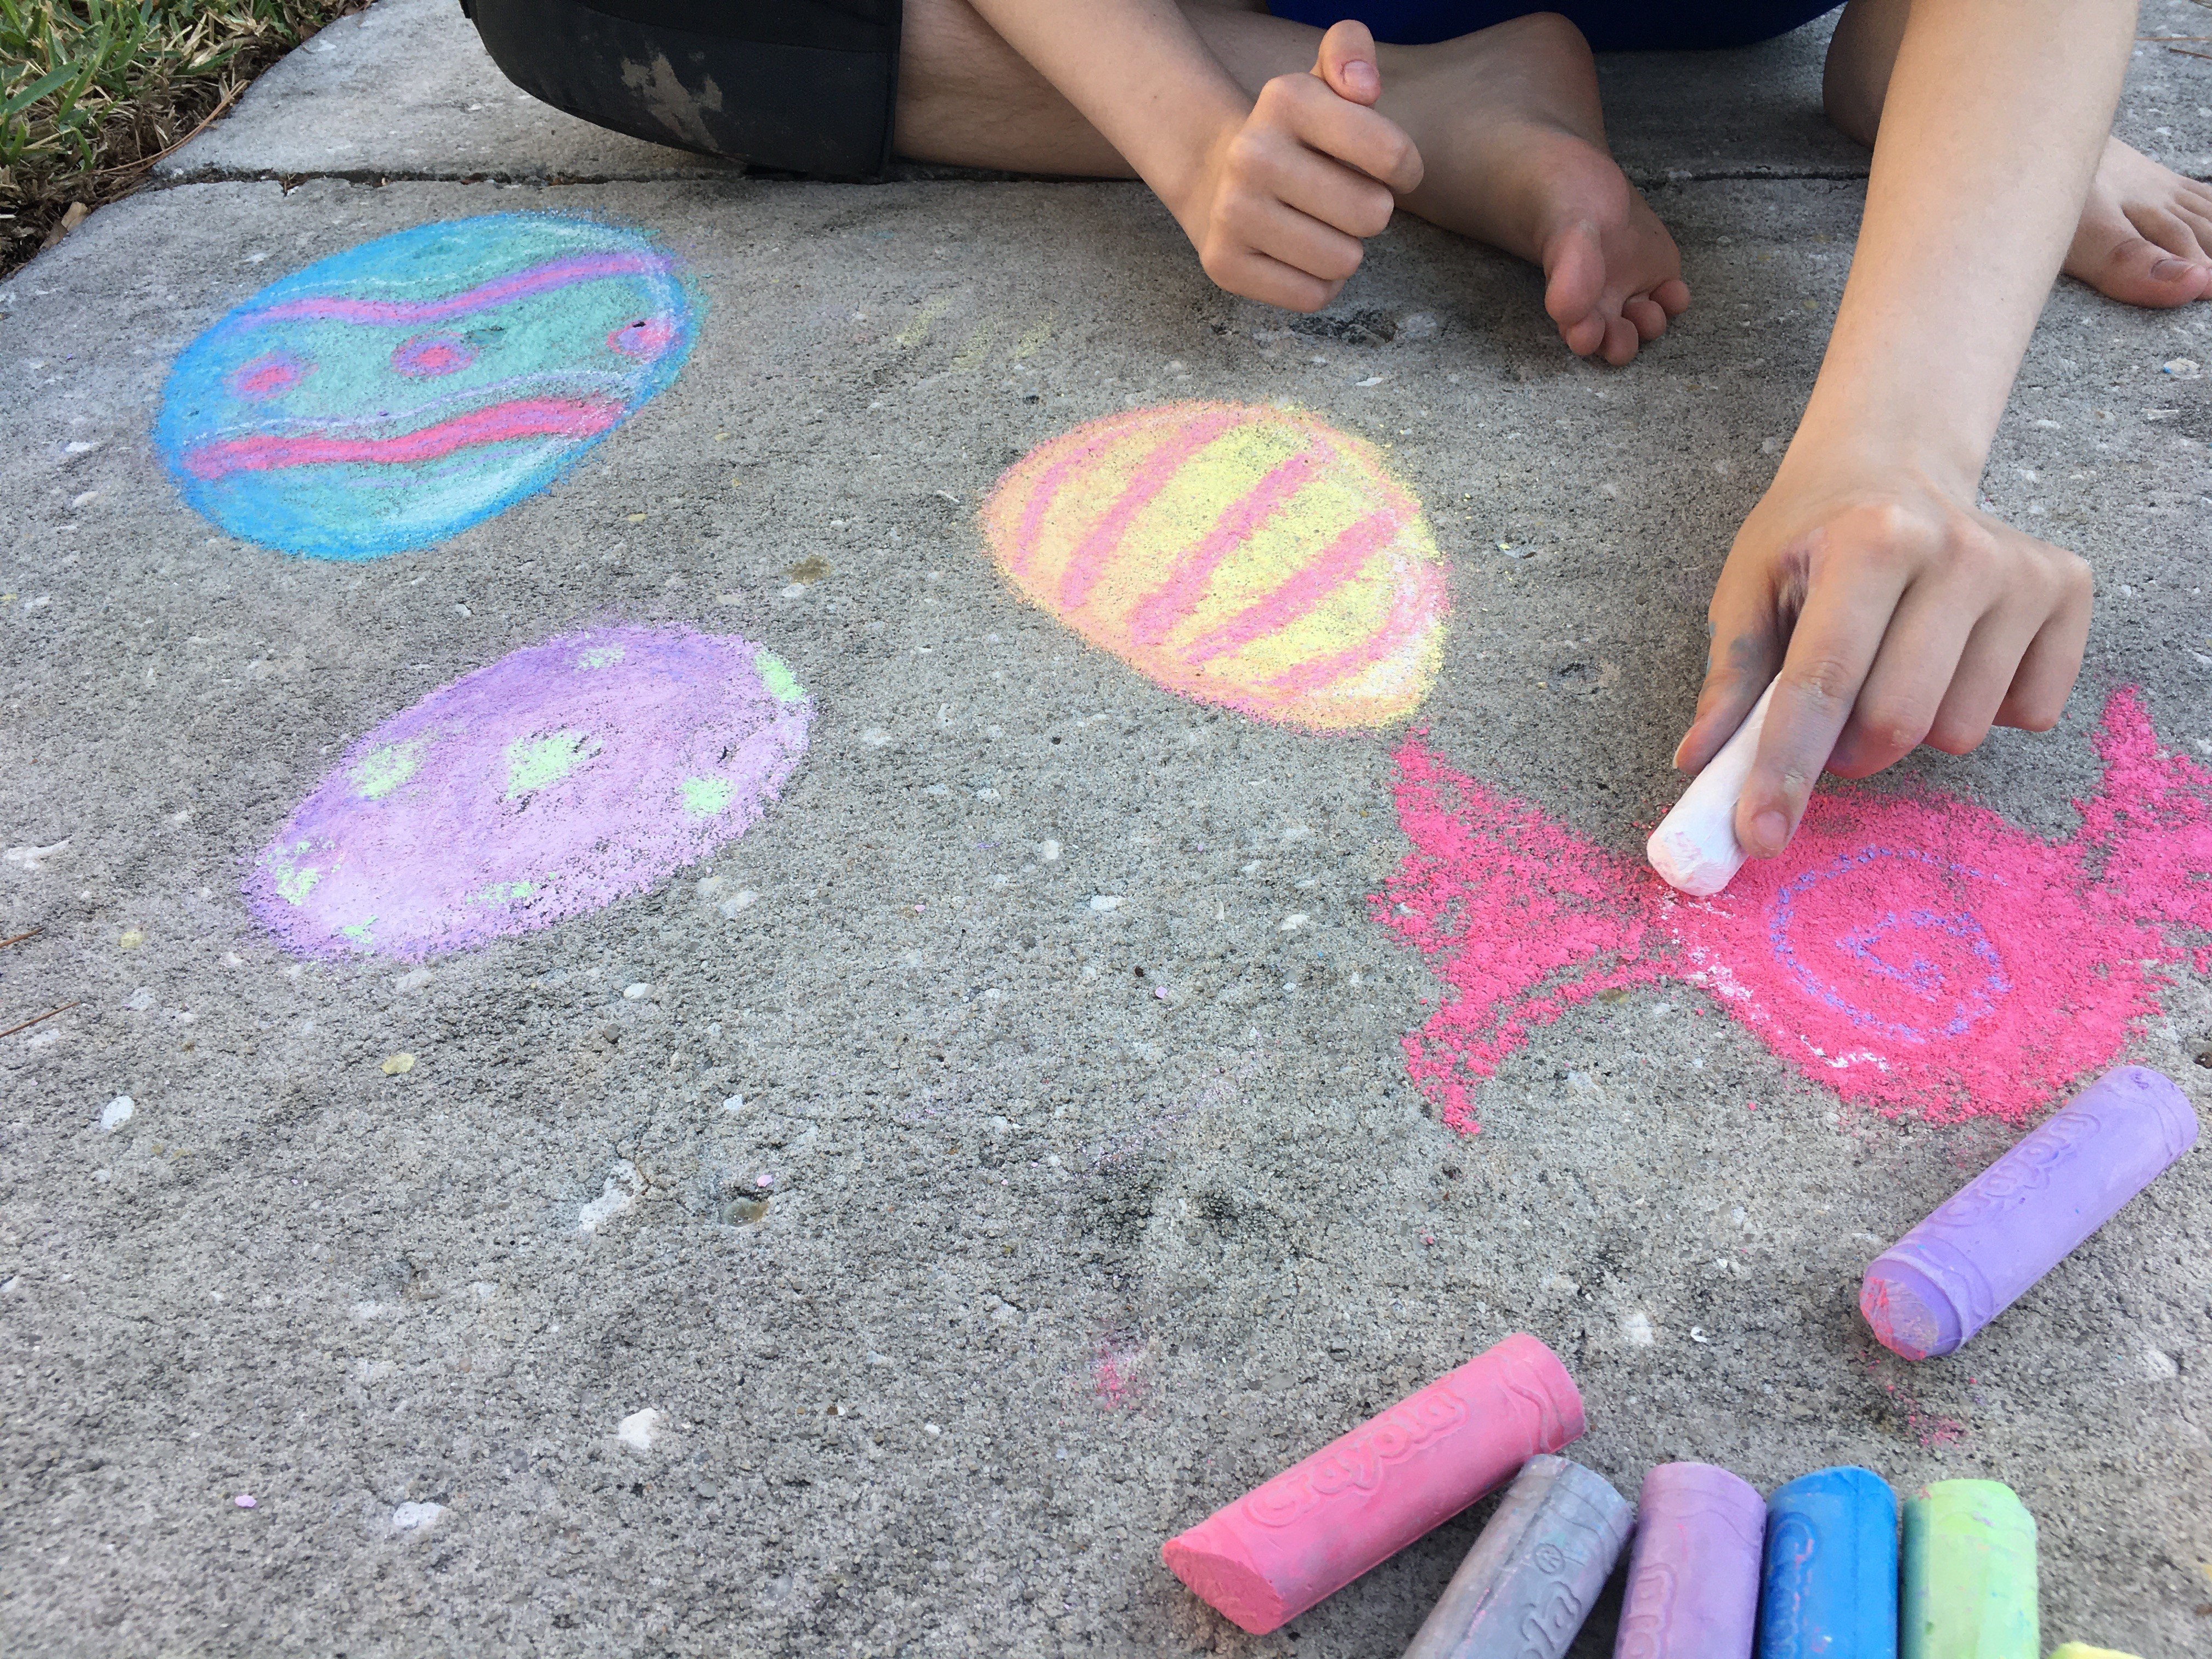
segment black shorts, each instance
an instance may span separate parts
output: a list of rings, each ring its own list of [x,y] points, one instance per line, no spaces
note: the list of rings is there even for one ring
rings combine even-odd
[[[902,0],[461,0],[494,61],[517,87],[586,121],[655,142],[741,161],[750,165],[827,178],[860,179],[881,177],[890,158]]]

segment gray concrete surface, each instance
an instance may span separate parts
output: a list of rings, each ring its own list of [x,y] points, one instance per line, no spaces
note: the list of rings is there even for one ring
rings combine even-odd
[[[1684,246],[1698,307],[1626,374],[1574,363],[1548,335],[1528,271],[1413,222],[1383,237],[1334,315],[1432,316],[1437,329],[1311,335],[1209,289],[1159,210],[1133,187],[936,182],[860,189],[731,179],[516,185],[310,176],[275,77],[204,144],[227,173],[111,206],[0,290],[8,519],[0,579],[0,842],[27,852],[0,866],[0,1024],[75,1005],[0,1045],[0,1645],[11,1654],[1392,1655],[1411,1636],[1481,1518],[1463,1516],[1271,1638],[1244,1638],[1192,1600],[1158,1563],[1162,1538],[1509,1329],[1552,1342],[1582,1382],[1592,1428],[1574,1454],[1630,1492],[1653,1461],[1707,1458],[1767,1486],[1827,1462],[2011,1481],[2043,1522],[2045,1632],[2168,1659],[2203,1651],[2211,1589],[2212,1162],[2186,1162],[1954,1363],[1909,1368],[1871,1346],[1853,1312],[1863,1261],[2007,1140],[1987,1122],[1942,1130],[1856,1113],[1680,990],[1635,994],[1545,1030],[1486,1089],[1479,1139],[1444,1131],[1406,1083],[1399,1043],[1433,988],[1364,910],[1399,856],[1387,737],[1316,740],[1164,695],[1007,593],[978,543],[974,504],[1008,460],[1088,416],[1176,397],[1290,398],[1380,443],[1433,512],[1460,622],[1425,724],[1453,763],[1626,854],[1673,794],[1664,759],[1693,695],[1709,583],[1812,381],[1859,204],[1850,180],[1688,179],[1653,191]],[[679,381],[556,488],[441,546],[362,566],[299,562],[229,541],[180,505],[147,441],[167,363],[203,327],[280,272],[393,229],[498,208],[544,205],[645,225],[686,259],[713,307]],[[813,749],[781,804],[738,843],[643,897],[431,966],[300,964],[271,946],[237,896],[242,869],[343,744],[443,682],[563,627],[611,615],[732,627],[784,654],[818,702]],[[1986,481],[1998,508],[2083,550],[2103,589],[2082,688],[2061,731],[1900,769],[2045,832],[2070,828],[2104,691],[2138,684],[2169,746],[2212,746],[2206,386],[2160,365],[2212,356],[2206,312],[2146,315],[2062,284],[2039,336]],[[2133,1051],[2211,1104],[2212,985],[2184,975]],[[401,155],[421,106],[368,93],[327,121],[369,157]],[[2173,110],[2212,105],[2211,66],[2146,50],[2137,72]],[[453,160],[452,171],[524,177],[542,127]],[[762,896],[732,919],[702,889],[715,877]],[[2174,118],[2174,143],[2212,150],[2212,118]],[[617,1428],[647,1408],[667,1423],[644,1452]],[[1586,693],[1559,671],[1596,658],[1620,672]],[[611,1190],[634,1201],[588,1234],[579,1214]],[[396,85],[459,72],[418,60],[382,64]],[[1610,1651],[1603,1610],[1577,1651]]]
[[[258,78],[241,100],[234,116],[210,128],[155,167],[161,179],[288,175],[458,179],[476,175],[500,180],[641,179],[720,176],[732,170],[722,161],[607,131],[543,103],[509,83],[484,51],[456,0],[386,0],[336,22]]]

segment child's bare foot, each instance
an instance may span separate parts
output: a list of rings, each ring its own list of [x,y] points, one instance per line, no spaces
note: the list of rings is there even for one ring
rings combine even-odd
[[[2113,137],[2106,144],[2063,270],[2113,299],[2150,307],[2172,307],[2212,295],[2212,187],[2180,176]]]
[[[1412,212],[1541,265],[1546,277],[1546,308],[1571,350],[1624,365],[1690,303],[1678,252],[1668,234],[1608,154],[1591,54],[1579,31],[1562,16],[1545,14],[1524,17],[1436,46],[1381,50],[1383,94],[1378,108],[1408,131],[1426,167],[1422,184],[1402,200]]]

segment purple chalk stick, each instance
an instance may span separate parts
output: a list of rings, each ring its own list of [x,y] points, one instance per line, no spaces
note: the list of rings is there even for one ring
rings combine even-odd
[[[2175,1082],[2147,1067],[2124,1066],[2109,1073],[2014,1146],[1871,1264],[1862,1285],[1861,1310],[1880,1342],[1901,1356],[1915,1361],[1955,1352],[2194,1145],[2199,1130],[2196,1115]]]
[[[1619,1626],[1613,1659],[1752,1659],[1767,1508],[1756,1489],[1723,1468],[1686,1461],[1656,1466],[1647,1472],[1642,1487],[1628,1584]]]

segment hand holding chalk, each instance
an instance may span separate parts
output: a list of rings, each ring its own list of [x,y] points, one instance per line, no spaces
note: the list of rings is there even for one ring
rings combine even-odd
[[[1753,767],[1774,689],[1771,683],[1736,732],[1694,779],[1649,839],[1646,854],[1653,868],[1672,885],[1695,896],[1707,896],[1722,891],[1748,857],[1736,838],[1733,822],[1737,805]]]

